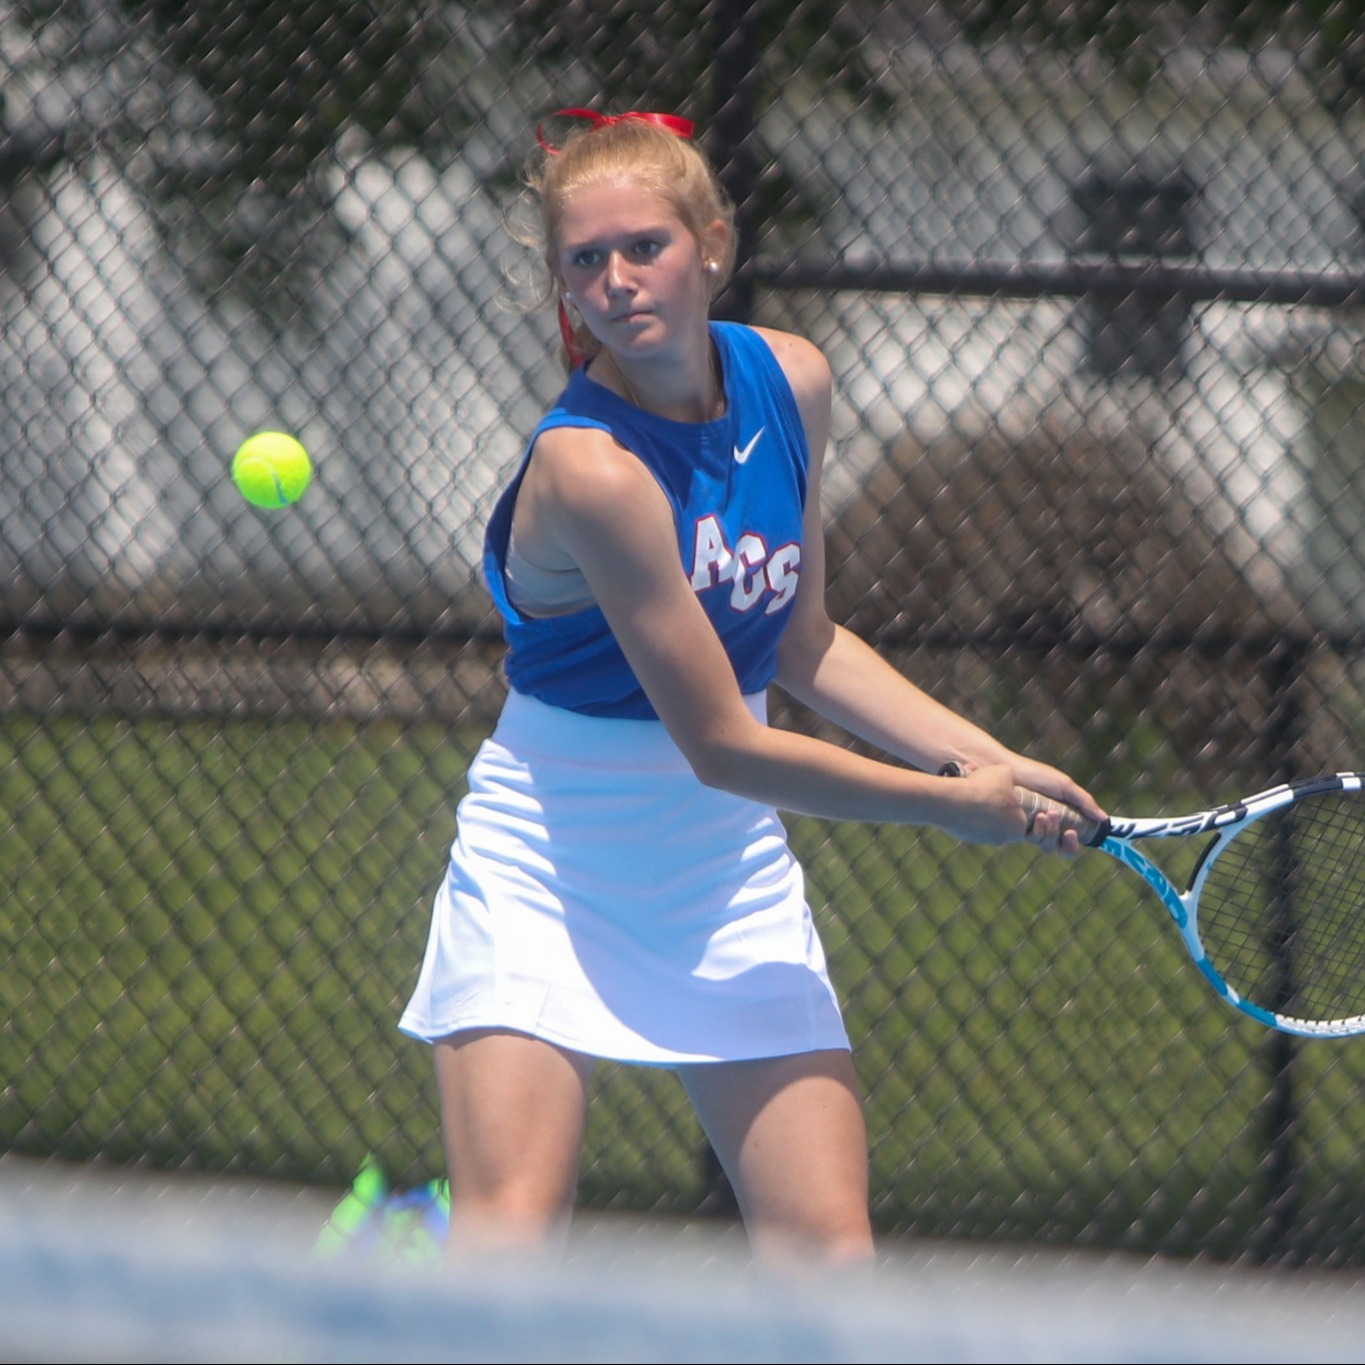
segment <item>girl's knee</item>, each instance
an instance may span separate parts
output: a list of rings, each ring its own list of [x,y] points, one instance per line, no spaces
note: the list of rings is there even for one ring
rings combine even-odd
[[[758,1218],[746,1222],[746,1232],[756,1260],[763,1266],[776,1270],[810,1268],[853,1268],[870,1265],[875,1255],[873,1233],[865,1211],[849,1210],[843,1216],[810,1223],[774,1223]]]

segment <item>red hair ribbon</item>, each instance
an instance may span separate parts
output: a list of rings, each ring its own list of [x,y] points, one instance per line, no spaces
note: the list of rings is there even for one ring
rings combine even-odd
[[[561,298],[558,304],[558,320],[560,335],[566,351],[571,369],[577,369],[587,358],[587,354],[578,343],[565,304]]]
[[[570,108],[556,111],[553,117],[580,118],[589,121],[594,129],[628,121],[638,121],[648,123],[665,129],[684,139],[691,139],[695,126],[692,121],[678,116],[652,112],[630,111],[615,116],[584,108]],[[536,134],[538,145],[548,154],[557,155],[559,149],[550,145],[542,134],[542,125],[537,125]]]

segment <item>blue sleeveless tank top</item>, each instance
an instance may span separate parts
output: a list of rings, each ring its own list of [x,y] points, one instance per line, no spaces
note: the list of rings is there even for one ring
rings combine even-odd
[[[786,377],[766,342],[748,327],[713,321],[710,331],[720,359],[728,409],[720,419],[698,424],[678,422],[641,411],[575,370],[555,406],[538,425],[517,473],[496,504],[486,532],[483,562],[485,581],[502,618],[508,648],[503,667],[509,687],[549,704],[589,715],[633,719],[658,718],[597,606],[548,619],[524,617],[510,602],[504,572],[515,499],[536,437],[545,430],[565,426],[603,429],[639,458],[655,477],[673,509],[681,565],[728,654],[742,693],[761,692],[775,677],[777,643],[788,620],[800,572],[809,453],[802,422]]]

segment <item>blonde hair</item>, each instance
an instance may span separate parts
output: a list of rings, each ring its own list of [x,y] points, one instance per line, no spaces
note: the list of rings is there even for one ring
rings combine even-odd
[[[624,177],[671,205],[699,245],[707,240],[707,230],[719,219],[727,228],[723,245],[708,276],[713,300],[733,274],[737,248],[734,207],[707,159],[694,142],[644,120],[626,117],[574,130],[556,151],[544,150],[527,170],[527,184],[538,206],[538,222],[527,232],[524,214],[520,240],[540,250],[546,273],[541,302],[556,301],[559,293],[558,239],[565,197],[579,188]],[[591,358],[601,347],[582,323],[573,329],[573,339],[582,354]]]

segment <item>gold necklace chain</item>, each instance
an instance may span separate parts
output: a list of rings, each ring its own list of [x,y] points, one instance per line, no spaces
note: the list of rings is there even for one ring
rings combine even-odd
[[[710,407],[710,420],[714,420],[722,415],[724,410],[724,394],[718,371],[717,358],[713,346],[710,351],[710,364],[709,369],[713,392]],[[629,402],[642,411],[649,411],[639,399],[632,385],[614,356],[611,356],[612,366]]]
[[[638,408],[643,408],[633,388],[621,367],[613,359],[613,366],[620,382],[625,391],[625,396],[632,405]]]

